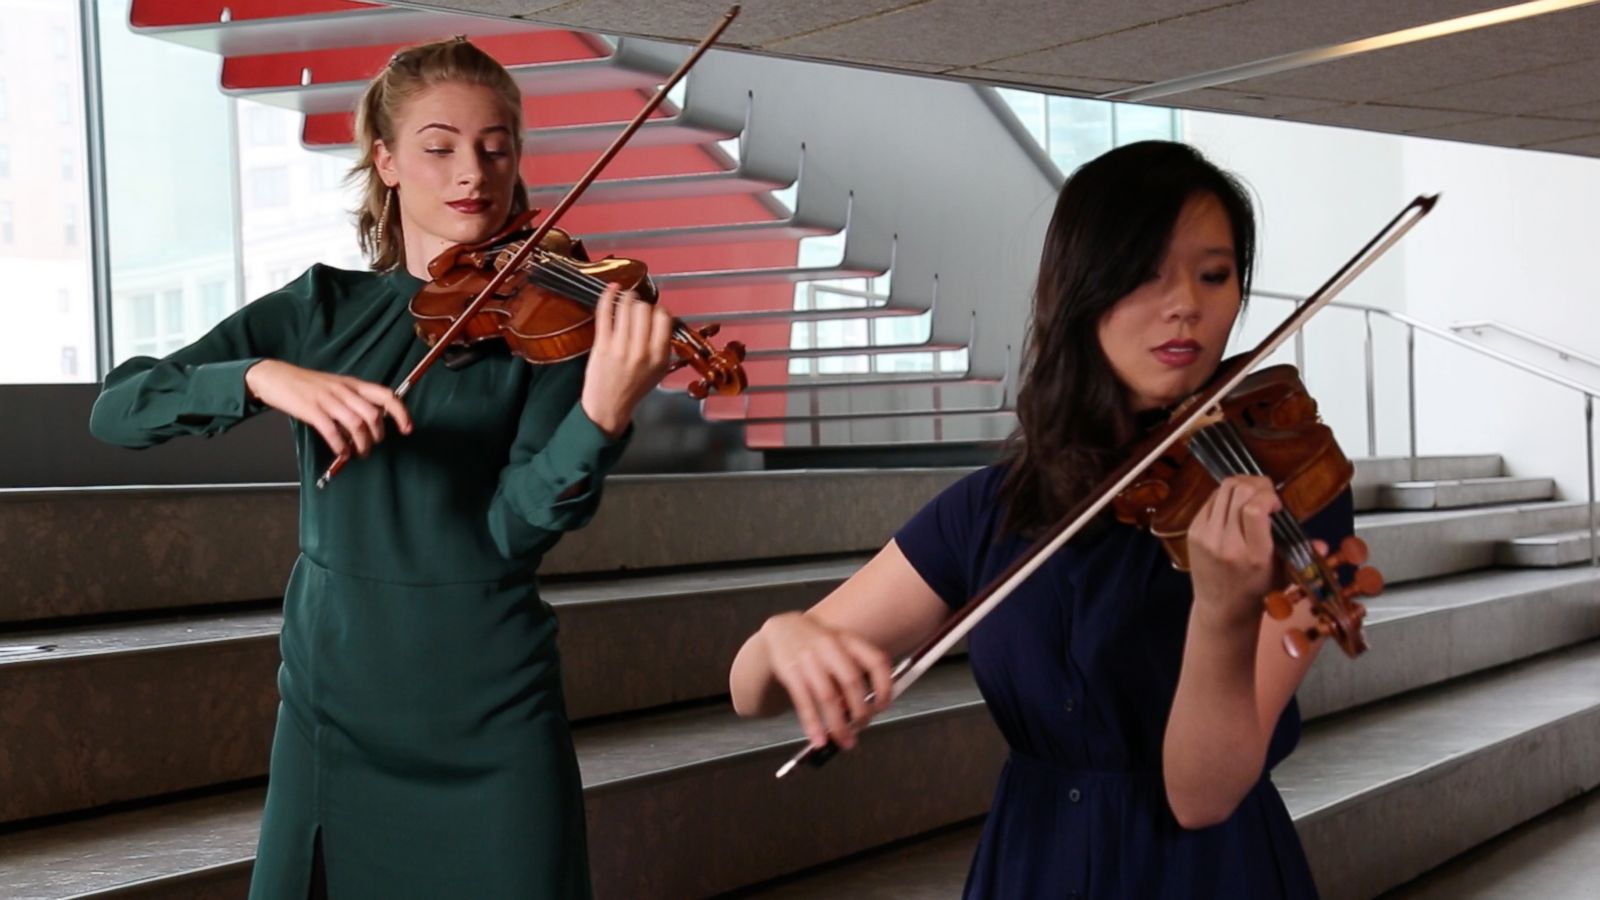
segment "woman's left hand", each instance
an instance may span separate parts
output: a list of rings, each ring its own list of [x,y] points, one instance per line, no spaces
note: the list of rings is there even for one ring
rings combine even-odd
[[[1262,476],[1236,476],[1225,479],[1196,515],[1187,534],[1196,612],[1220,623],[1259,622],[1263,598],[1272,589],[1275,563],[1271,516],[1283,507],[1270,479]]]
[[[670,342],[673,318],[658,305],[646,303],[612,285],[606,289],[597,302],[594,319],[595,337],[589,355],[580,403],[586,415],[610,437],[620,436],[626,429],[636,407],[667,373],[671,355]]]

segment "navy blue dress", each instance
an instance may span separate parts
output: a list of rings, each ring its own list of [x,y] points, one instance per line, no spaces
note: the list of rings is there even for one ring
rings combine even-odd
[[[1178,682],[1192,595],[1189,577],[1173,568],[1158,541],[1146,532],[1118,524],[1070,542],[969,635],[969,655],[977,684],[1011,749],[966,884],[966,898],[1304,898],[1317,893],[1295,829],[1276,789],[1265,775],[1225,823],[1200,830],[1182,830],[1167,805],[1161,773],[1163,736]],[[994,466],[968,476],[939,495],[900,530],[895,540],[916,571],[952,608],[964,604],[1027,549],[1027,540],[996,534],[1002,513],[997,496],[1005,470]],[[1349,492],[1305,525],[1308,533],[1334,544],[1354,530]],[[1292,699],[1279,721],[1268,751],[1267,771],[1289,754],[1299,740],[1300,712]]]

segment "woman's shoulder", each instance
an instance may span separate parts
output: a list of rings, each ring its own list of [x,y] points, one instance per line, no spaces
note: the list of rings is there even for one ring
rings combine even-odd
[[[941,499],[950,502],[959,502],[970,507],[974,511],[994,506],[998,500],[1010,467],[1006,464],[1002,463],[978,468],[961,477],[942,492]]]
[[[301,284],[315,293],[345,295],[363,293],[377,289],[394,278],[393,273],[383,273],[368,269],[347,269],[323,263],[312,263],[293,284]]]

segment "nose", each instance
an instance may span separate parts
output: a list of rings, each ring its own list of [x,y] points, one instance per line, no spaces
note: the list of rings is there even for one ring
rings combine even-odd
[[[468,153],[455,154],[459,162],[459,166],[456,180],[458,184],[467,187],[475,187],[482,182],[484,175],[483,167],[476,154]]]
[[[1180,279],[1166,295],[1163,310],[1163,320],[1170,322],[1193,322],[1198,320],[1201,310],[1200,299],[1195,285],[1190,279]]]

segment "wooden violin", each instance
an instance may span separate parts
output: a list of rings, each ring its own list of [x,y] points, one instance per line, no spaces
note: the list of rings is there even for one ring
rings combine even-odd
[[[497,249],[496,238],[527,226],[535,211],[515,220],[503,233],[480,245],[452,247],[429,264],[430,276],[450,275],[456,287],[439,290],[423,304],[428,316],[418,316],[418,331],[431,348],[393,391],[402,399],[449,347],[472,344],[493,335],[507,336],[501,326],[520,321],[535,329],[548,325],[551,298],[579,307],[563,316],[573,334],[552,331],[509,334],[508,343],[537,355],[552,347],[592,346],[592,310],[605,284],[595,271],[584,271],[560,251],[573,242],[554,226],[740,12],[735,4],[693,50],[541,222],[523,240],[506,242]],[[718,353],[706,341],[715,327],[696,332],[677,323],[672,341],[681,361],[696,366],[704,391],[737,392],[743,390],[742,349],[737,343]],[[351,460],[351,450],[343,450],[316,482],[320,490]],[[532,361],[556,361],[523,354]],[[638,267],[640,282],[644,281],[643,266]],[[586,329],[582,318],[586,315],[591,325]],[[587,331],[587,344],[580,337]]]

